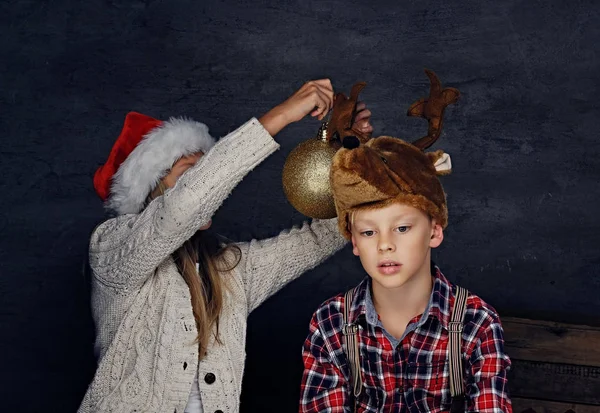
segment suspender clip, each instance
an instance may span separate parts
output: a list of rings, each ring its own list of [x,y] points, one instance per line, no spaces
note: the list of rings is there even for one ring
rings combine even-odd
[[[342,331],[344,335],[353,335],[357,334],[358,330],[358,325],[356,324],[344,324]]]
[[[463,330],[463,326],[462,322],[451,322],[453,321],[449,322],[449,330],[447,330],[451,333],[461,333]]]

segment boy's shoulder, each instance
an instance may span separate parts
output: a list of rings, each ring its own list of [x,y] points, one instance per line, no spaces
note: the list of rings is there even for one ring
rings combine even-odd
[[[321,325],[324,323],[331,323],[333,318],[337,320],[340,316],[343,321],[344,301],[345,292],[343,292],[331,297],[319,305],[319,306],[314,313],[313,316],[314,321]]]
[[[485,330],[496,324],[500,325],[501,324],[499,315],[495,308],[478,295],[469,290],[468,294],[466,311],[463,325],[470,331],[470,327]],[[456,292],[456,286],[453,287],[453,296]]]
[[[468,294],[467,298],[466,309],[463,323],[465,330],[482,329],[486,329],[490,326],[496,324],[500,324],[500,319],[498,313],[494,307],[479,296],[470,290],[467,290]],[[440,318],[449,323],[455,302],[457,293],[459,286],[448,280],[438,267],[434,265],[432,273],[435,277],[435,281],[431,299],[431,303],[434,308],[433,312],[438,314]]]
[[[313,321],[322,326],[326,326],[329,328],[335,328],[341,330],[343,326],[343,321],[345,306],[345,297],[346,291],[344,291],[328,299],[321,304],[319,306],[313,315]],[[351,323],[355,319],[367,287],[368,279],[364,278],[354,289],[355,293],[353,297],[352,306],[350,313]]]
[[[494,307],[479,296],[473,292],[469,291],[467,302],[467,311],[480,312],[489,315],[490,317],[497,318],[498,314]]]
[[[451,313],[459,287],[464,288],[450,281],[442,271],[435,264],[432,269],[432,273],[435,279],[431,301],[436,304],[442,307],[443,312],[447,312]],[[467,300],[467,315],[474,314],[486,315],[492,318],[498,318],[498,314],[494,307],[488,303],[482,298],[470,290],[466,289],[468,293]]]

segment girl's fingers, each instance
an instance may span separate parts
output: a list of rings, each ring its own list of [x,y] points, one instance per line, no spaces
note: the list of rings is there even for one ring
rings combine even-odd
[[[366,104],[361,101],[356,104],[355,116],[353,124],[353,127],[360,131],[364,133],[370,133],[373,131],[373,127],[370,123],[370,118],[372,114],[370,110],[366,108]]]
[[[367,109],[364,109],[357,113],[355,117],[355,122],[368,118],[370,118],[371,114],[371,111]]]
[[[323,88],[332,92],[333,94],[333,88],[330,80],[328,79],[316,79],[318,80],[313,80],[306,83],[308,84],[313,83]]]
[[[373,127],[368,122],[364,124],[361,127],[361,131],[367,133],[369,133],[373,131]]]
[[[317,108],[315,111],[321,120],[329,110],[331,106],[332,102],[329,95],[321,90],[318,90],[315,96],[315,101]]]
[[[324,99],[328,102],[326,106],[330,109],[333,105],[334,95],[333,89],[329,80],[330,79],[323,79],[319,80],[312,81],[307,83],[308,87],[313,87],[312,92],[316,92],[320,95],[322,99]]]

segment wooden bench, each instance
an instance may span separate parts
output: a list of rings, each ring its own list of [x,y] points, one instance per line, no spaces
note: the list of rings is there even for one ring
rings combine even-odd
[[[573,325],[551,322],[506,317],[502,319],[505,335],[506,351],[514,364],[509,376],[509,387],[515,413],[600,413],[600,328],[581,325]]]

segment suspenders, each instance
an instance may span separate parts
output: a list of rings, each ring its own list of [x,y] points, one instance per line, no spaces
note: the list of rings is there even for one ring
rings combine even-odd
[[[463,326],[466,310],[468,291],[458,285],[455,300],[449,327],[449,338],[448,349],[449,369],[450,389],[452,398],[451,413],[459,413],[464,412],[465,397],[464,392],[464,384],[461,347]]]
[[[464,381],[462,364],[461,345],[462,340],[461,337],[466,308],[468,294],[467,290],[457,285],[456,295],[449,326],[449,338],[448,349],[449,371],[450,390],[452,399],[451,413],[459,413],[464,412],[465,397],[464,392]],[[354,412],[356,412],[356,402],[362,390],[362,380],[360,372],[360,358],[359,345],[357,336],[358,330],[358,325],[348,323],[351,306],[355,289],[353,288],[345,293],[344,307],[343,332],[344,343],[349,364],[352,387],[350,392],[354,403]]]
[[[350,376],[352,380],[352,384],[351,395],[354,402],[354,407],[353,411],[356,412],[356,403],[361,392],[362,388],[362,381],[360,371],[360,358],[359,345],[357,337],[358,328],[358,324],[348,324],[350,310],[355,289],[353,288],[345,293],[344,317],[343,334],[347,357],[349,361],[350,372]]]

